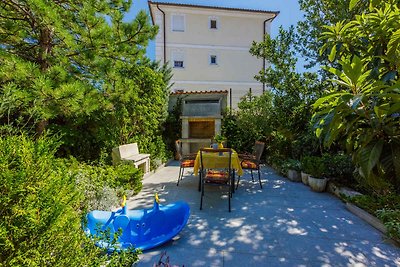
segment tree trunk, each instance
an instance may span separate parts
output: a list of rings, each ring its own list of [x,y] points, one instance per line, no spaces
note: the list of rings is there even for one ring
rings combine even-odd
[[[46,71],[50,65],[50,64],[48,60],[48,55],[51,53],[52,45],[53,30],[47,27],[44,28],[40,30],[40,35],[39,44],[40,48],[38,58],[38,62],[40,66],[42,71]]]
[[[44,72],[50,67],[50,63],[48,59],[49,55],[51,54],[52,46],[53,29],[47,28],[49,27],[45,27],[40,30],[39,44],[40,48],[38,56],[38,63],[40,66],[41,71]],[[39,122],[36,127],[36,132],[38,136],[42,135],[46,129],[48,123],[49,125],[48,120],[44,119]]]

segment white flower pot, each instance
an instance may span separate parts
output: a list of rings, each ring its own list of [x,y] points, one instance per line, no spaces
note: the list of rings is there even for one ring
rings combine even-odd
[[[308,182],[311,189],[316,192],[324,192],[326,188],[326,186],[328,179],[326,178],[315,178],[311,176],[308,177]]]
[[[302,172],[301,173],[301,179],[303,183],[303,184],[308,185],[308,180],[309,174]]]
[[[296,182],[300,182],[301,180],[300,173],[298,171],[294,170],[288,170],[288,178],[292,181]]]

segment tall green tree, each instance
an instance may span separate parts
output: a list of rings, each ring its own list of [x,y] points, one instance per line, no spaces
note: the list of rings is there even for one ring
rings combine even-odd
[[[269,125],[273,130],[271,134],[278,144],[281,143],[277,151],[288,150],[283,157],[300,157],[299,151],[296,147],[296,143],[299,143],[302,138],[309,134],[308,127],[311,116],[311,105],[316,98],[320,95],[321,87],[321,83],[318,79],[316,74],[309,72],[299,73],[296,71],[297,53],[295,45],[296,37],[294,27],[290,27],[288,31],[280,28],[278,37],[274,38],[267,35],[264,42],[257,43],[253,43],[250,52],[255,56],[259,58],[265,58],[270,64],[265,70],[261,70],[255,78],[261,82],[266,83],[272,94],[272,105],[269,109],[270,117]]]
[[[119,0],[50,1],[46,0],[5,0],[0,3],[0,96],[1,100],[0,113],[0,122],[4,125],[28,128],[40,135],[46,128],[62,132],[64,144],[63,151],[88,159],[98,158],[102,150],[109,152],[111,146],[124,142],[138,141],[143,149],[147,150],[158,157],[165,157],[161,140],[160,125],[166,116],[168,69],[155,65],[145,57],[145,50],[149,40],[155,37],[158,28],[150,24],[147,14],[142,10],[132,21],[125,22],[124,18],[131,5],[131,1]]]

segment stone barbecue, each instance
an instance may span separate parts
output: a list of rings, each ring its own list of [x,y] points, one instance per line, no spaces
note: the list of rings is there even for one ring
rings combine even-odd
[[[214,136],[221,132],[221,126],[222,114],[225,110],[227,105],[227,99],[228,91],[192,91],[188,92],[176,92],[171,94],[170,103],[171,108],[177,101],[179,96],[182,100],[182,114],[181,118],[182,126],[181,134],[182,148],[182,153],[185,154],[193,153],[197,152],[200,147],[206,147],[210,145]]]

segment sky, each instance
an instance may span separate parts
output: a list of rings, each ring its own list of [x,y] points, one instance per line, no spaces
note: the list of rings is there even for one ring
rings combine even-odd
[[[296,25],[298,21],[303,20],[303,14],[300,10],[298,0],[166,0],[165,2],[190,4],[209,5],[239,8],[259,9],[273,11],[280,11],[280,13],[276,19],[272,22],[271,29],[271,36],[274,37],[278,34],[278,30],[281,25],[285,30],[291,25]],[[148,14],[149,12],[147,0],[132,0],[132,7],[125,19],[129,21],[133,18],[138,11],[144,9]],[[147,50],[147,54],[151,59],[155,58],[155,43],[151,41]],[[299,58],[297,69],[301,71],[302,69],[302,64],[303,60]]]

